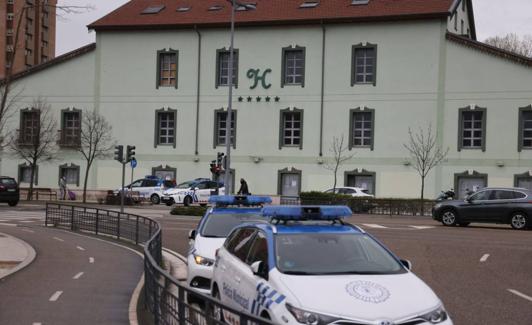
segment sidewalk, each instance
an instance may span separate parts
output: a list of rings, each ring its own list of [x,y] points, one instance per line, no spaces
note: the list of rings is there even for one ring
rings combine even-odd
[[[11,274],[16,272],[30,264],[34,259],[36,255],[35,250],[28,244],[22,240],[4,233],[0,233],[0,280]]]

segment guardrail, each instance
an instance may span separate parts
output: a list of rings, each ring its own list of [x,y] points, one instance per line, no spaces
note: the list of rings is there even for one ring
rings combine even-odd
[[[190,290],[162,268],[162,235],[160,223],[152,219],[137,215],[109,210],[56,203],[47,203],[45,225],[67,230],[98,235],[110,236],[116,239],[143,246],[144,254],[144,301],[145,307],[151,314],[155,325],[164,324],[175,325],[200,324],[225,324],[224,318],[243,325],[268,325],[273,324],[268,321],[249,314],[243,313],[222,304],[218,301],[209,296],[203,295]],[[187,298],[190,294],[204,303],[202,309],[198,305],[189,304]]]

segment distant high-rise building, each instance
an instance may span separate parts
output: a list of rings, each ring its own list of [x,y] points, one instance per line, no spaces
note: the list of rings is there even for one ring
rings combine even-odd
[[[57,0],[4,0],[0,2],[0,79],[5,77],[8,66],[11,64],[15,73],[22,71],[33,66],[49,60],[55,57],[55,40],[56,18],[56,10]],[[17,29],[19,31],[17,45],[15,42]]]

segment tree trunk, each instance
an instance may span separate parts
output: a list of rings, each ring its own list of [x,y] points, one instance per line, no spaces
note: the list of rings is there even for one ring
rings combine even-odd
[[[91,166],[88,162],[84,179],[83,194],[83,203],[86,203],[86,196],[87,184],[89,172]]]
[[[424,214],[424,181],[425,177],[421,177],[421,216],[425,215]]]
[[[334,180],[333,189],[333,193],[334,193],[336,188],[337,182],[337,167],[334,171]]]
[[[30,174],[30,185],[29,190],[27,195],[27,199],[28,201],[32,200],[33,188],[35,173],[35,164],[33,164],[31,165]]]

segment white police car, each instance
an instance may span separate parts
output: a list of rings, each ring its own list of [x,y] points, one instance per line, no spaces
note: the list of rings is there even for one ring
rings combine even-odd
[[[146,176],[145,178],[137,180],[126,186],[125,187],[125,193],[130,192],[128,191],[138,192],[140,196],[148,199],[154,204],[159,204],[164,192],[173,187],[175,183],[171,181],[162,179],[156,176]],[[115,195],[120,193],[120,189],[114,191]]]
[[[175,203],[187,206],[193,203],[199,203],[203,205],[208,203],[209,197],[213,194],[224,194],[225,189],[221,183],[204,178],[198,178],[193,180],[181,183],[175,187],[164,192],[161,198],[162,202],[169,206],[173,205]]]
[[[187,258],[188,264],[187,284],[195,291],[206,294],[210,294],[212,271],[216,250],[222,246],[227,236],[234,227],[246,222],[261,221],[268,221],[261,214],[261,205],[273,202],[270,197],[258,196],[236,196],[229,195],[225,196],[211,196],[209,202],[216,205],[209,209],[200,221],[196,230],[191,230],[189,234],[190,243],[190,247]]]
[[[245,224],[235,228],[225,241],[224,246],[217,251],[213,274],[212,295],[230,307],[269,319],[276,324],[341,324],[368,325],[431,324],[450,325],[452,322],[439,299],[429,287],[409,270],[410,262],[400,260],[374,238],[356,226],[343,223],[340,218],[351,215],[351,209],[341,206],[304,207],[300,206],[270,206],[263,209],[263,215],[272,218],[270,223]],[[215,316],[231,321],[231,314],[215,310]]]

